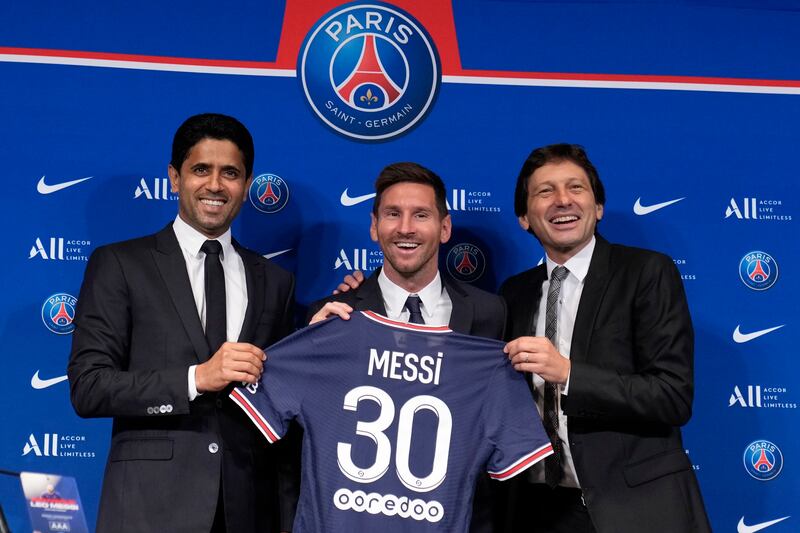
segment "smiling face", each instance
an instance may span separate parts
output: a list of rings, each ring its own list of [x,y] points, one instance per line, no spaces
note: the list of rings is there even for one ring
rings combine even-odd
[[[522,229],[532,230],[541,243],[549,257],[561,265],[589,243],[595,231],[596,225],[603,215],[603,205],[597,203],[586,172],[579,166],[569,160],[544,165],[535,170],[528,180],[527,212],[518,218]]]
[[[370,233],[373,240],[379,243],[384,255],[384,264],[383,269],[389,279],[410,292],[415,292],[423,288],[433,280],[438,270],[438,255],[439,245],[448,241],[451,233],[451,221],[449,215],[441,216],[437,208],[433,186],[408,182],[401,182],[384,189],[377,211],[377,215],[373,214]]]
[[[240,210],[247,193],[252,176],[247,176],[242,152],[232,141],[204,138],[193,146],[179,169],[175,169],[171,164],[168,169],[172,191],[179,194],[179,216],[192,227],[209,238],[215,238],[223,234],[228,229]]]

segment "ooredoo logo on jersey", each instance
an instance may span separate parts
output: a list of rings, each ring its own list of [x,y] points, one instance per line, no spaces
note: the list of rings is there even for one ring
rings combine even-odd
[[[431,38],[420,24],[405,11],[381,2],[353,2],[339,7],[326,14],[312,27],[301,48],[298,60],[298,74],[307,99],[316,115],[327,125],[337,132],[348,137],[369,141],[386,140],[406,132],[419,123],[429,111],[441,85],[441,72],[438,54]]]

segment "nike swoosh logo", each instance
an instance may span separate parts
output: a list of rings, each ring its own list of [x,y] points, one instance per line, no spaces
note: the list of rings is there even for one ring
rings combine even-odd
[[[92,179],[93,176],[87,177],[52,185],[45,182],[45,176],[42,176],[37,185],[37,191],[41,194],[45,195],[57,192],[87,180]]]
[[[340,200],[341,204],[348,207],[358,204],[371,199],[375,197],[375,193],[371,193],[359,196],[353,197],[349,196],[347,187],[341,195]]]
[[[757,532],[790,518],[790,515],[782,518],[757,524],[749,525],[744,524],[744,517],[741,517],[737,527],[737,533],[753,533]]]
[[[732,335],[733,340],[737,343],[745,343],[779,329],[785,326],[785,324],[778,326],[757,331],[749,333],[743,333],[740,331],[740,327],[738,324]]]
[[[268,259],[270,259],[276,257],[292,250],[292,248],[288,248],[290,249],[287,249],[271,253],[265,254],[262,256]]]
[[[31,386],[35,389],[44,389],[50,387],[68,379],[68,375],[59,376],[54,378],[46,379],[41,379],[39,376],[39,371],[38,369],[31,379]]]
[[[643,206],[641,203],[641,198],[639,197],[636,201],[633,207],[633,210],[636,215],[646,215],[661,209],[685,199],[685,197],[680,198],[648,206]]]

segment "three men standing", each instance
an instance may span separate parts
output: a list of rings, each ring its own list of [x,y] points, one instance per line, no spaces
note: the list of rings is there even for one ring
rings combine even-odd
[[[369,233],[384,252],[384,267],[353,290],[312,305],[312,321],[357,310],[373,310],[402,321],[450,326],[454,331],[488,337],[512,339],[505,348],[516,369],[530,374],[533,393],[556,453],[543,466],[519,477],[511,494],[510,528],[519,532],[710,532],[698,485],[682,444],[680,429],[690,418],[693,393],[693,330],[680,277],[672,261],[662,254],[608,243],[595,230],[604,212],[605,192],[596,170],[580,146],[561,144],[535,149],[522,166],[516,185],[515,212],[523,229],[535,235],[546,251],[547,263],[508,279],[500,290],[504,300],[439,274],[438,247],[449,240],[452,229],[441,178],[413,162],[390,165],[379,175]],[[247,195],[254,161],[253,139],[241,123],[223,115],[207,114],[191,117],[176,131],[168,176],[180,198],[178,217],[157,234],[98,248],[90,259],[80,295],[68,371],[73,405],[80,416],[115,418],[97,530],[119,532],[160,531],[289,531],[297,495],[295,453],[279,444],[266,448],[252,425],[226,395],[234,382],[258,382],[266,354],[261,350],[292,331],[294,277],[233,240],[229,229]],[[478,494],[472,530],[489,527],[488,506]]]

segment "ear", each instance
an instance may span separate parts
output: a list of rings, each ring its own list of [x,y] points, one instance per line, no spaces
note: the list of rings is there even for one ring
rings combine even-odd
[[[448,242],[451,236],[452,228],[452,224],[451,217],[448,213],[441,222],[440,243],[444,244],[444,243]]]
[[[601,204],[596,204],[595,208],[596,210],[596,218],[598,221],[602,219],[604,212],[604,206]]]
[[[520,226],[523,230],[527,231],[530,229],[530,225],[527,219],[527,215],[523,215],[518,217],[518,222]]]
[[[168,167],[168,175],[170,180],[171,186],[171,192],[175,193],[179,192],[180,176],[177,170],[170,164]]]
[[[376,216],[372,213],[370,213],[371,220],[370,231],[370,236],[373,242],[378,242],[377,221],[378,223]]]

